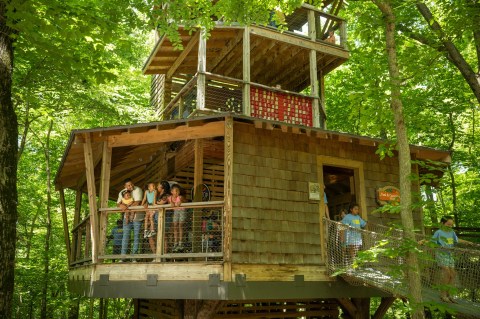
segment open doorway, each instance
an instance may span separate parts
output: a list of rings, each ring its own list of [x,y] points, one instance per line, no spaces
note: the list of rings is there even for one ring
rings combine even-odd
[[[326,186],[325,191],[328,201],[328,206],[330,214],[330,218],[337,221],[341,220],[340,213],[342,209],[348,210],[350,203],[357,202],[354,169],[332,166],[323,165],[323,173],[324,185]]]

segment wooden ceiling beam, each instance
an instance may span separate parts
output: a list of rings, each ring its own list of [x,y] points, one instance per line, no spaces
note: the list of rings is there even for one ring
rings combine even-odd
[[[291,86],[287,85],[293,77],[305,77],[309,78],[309,62],[308,55],[305,55],[303,50],[299,50],[290,60],[291,62],[286,69],[281,70],[280,76],[272,72],[268,73],[263,76],[265,83],[276,83],[282,85],[282,89],[291,90]]]
[[[200,138],[206,138],[220,136],[224,136],[224,121],[219,121],[215,122],[210,122],[200,126],[191,127],[186,125],[179,126],[171,130],[167,133],[160,131],[150,131],[145,133],[129,134],[128,135],[112,136],[108,138],[108,145],[111,147],[117,147],[150,144],[155,143],[168,142]]]
[[[187,45],[183,47],[185,48],[184,49],[179,56],[172,65],[166,75],[166,78],[170,79],[184,61],[185,59],[197,44],[199,40],[200,36],[200,32],[198,30],[191,38]]]
[[[268,73],[264,73],[263,78],[265,83],[270,83],[283,84],[285,80],[291,78],[293,74],[302,75],[298,71],[298,63],[308,63],[308,56],[301,48],[297,47],[293,47],[290,57],[288,60],[290,63],[287,62],[288,67],[278,70],[274,68]],[[278,78],[278,71],[282,75]],[[306,74],[309,75],[309,73]]]
[[[207,62],[207,71],[210,72],[215,73],[217,65],[234,49],[243,38],[243,33],[237,31],[237,35],[232,39],[227,44],[218,55],[216,59],[215,59],[210,63]]]

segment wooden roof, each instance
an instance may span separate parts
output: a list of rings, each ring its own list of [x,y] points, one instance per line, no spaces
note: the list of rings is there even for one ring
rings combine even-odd
[[[321,129],[265,120],[227,113],[214,116],[208,116],[182,120],[177,120],[100,128],[77,130],[72,131],[58,171],[55,178],[56,188],[84,189],[85,175],[84,143],[86,134],[90,135],[94,157],[96,176],[100,176],[102,149],[105,142],[113,148],[110,184],[112,188],[119,188],[125,178],[130,177],[136,182],[145,180],[146,168],[160,153],[173,142],[201,138],[211,138],[224,135],[224,121],[226,116],[231,116],[234,120],[253,125],[258,128],[277,130],[287,133],[305,134],[314,138],[329,139],[344,143],[355,143],[375,147],[384,140],[330,131]],[[450,156],[448,152],[420,146],[411,146],[411,152],[418,159],[446,162],[450,162]]]
[[[312,49],[317,51],[317,70],[325,74],[331,71],[348,59],[349,55],[347,50],[337,45],[319,41],[312,41],[302,36],[287,32],[281,33],[273,28],[257,26],[251,26],[251,43],[250,47],[251,65],[251,81],[273,87],[280,84],[285,90],[300,91],[309,85],[310,74],[309,65],[309,53]],[[184,50],[180,51],[174,47],[172,42],[164,35],[160,38],[145,65],[143,70],[145,74],[166,74],[168,78],[182,74],[194,75],[197,71],[197,62],[199,30],[191,34],[184,30],[179,30]],[[206,46],[207,62],[206,71],[213,73],[238,79],[242,79],[243,61],[243,37],[244,27],[238,26],[225,26],[219,25],[212,30]]]

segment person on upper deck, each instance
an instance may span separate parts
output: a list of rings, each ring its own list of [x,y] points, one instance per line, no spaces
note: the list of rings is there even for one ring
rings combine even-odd
[[[335,44],[336,43],[336,39],[335,36],[334,31],[333,29],[329,29],[328,34],[328,36],[325,41],[331,43]]]

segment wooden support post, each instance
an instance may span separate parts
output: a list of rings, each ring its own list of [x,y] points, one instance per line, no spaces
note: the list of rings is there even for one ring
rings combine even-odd
[[[370,307],[370,298],[352,298],[352,302],[355,304],[357,309],[356,318],[363,319],[369,319],[370,317],[369,313]]]
[[[155,261],[160,263],[161,259],[160,257],[157,257],[162,254],[165,253],[164,245],[165,245],[163,240],[167,237],[164,231],[165,209],[163,208],[158,211],[157,237],[156,248],[155,254],[157,255]]]
[[[323,164],[320,159],[317,159],[317,180],[320,186],[320,193],[319,216],[319,225],[321,255],[322,261],[327,261],[325,234],[326,233],[325,224],[323,220],[324,216],[326,216],[326,206],[324,202],[324,198],[323,194],[324,190]]]
[[[379,319],[383,318],[388,310],[396,299],[395,297],[382,297],[381,300],[381,302],[379,306],[372,317],[372,319]]]
[[[346,312],[346,314],[350,316],[350,318],[356,318],[357,312],[358,312],[357,309],[356,305],[349,299],[347,298],[338,298],[337,300],[342,309]]]
[[[340,45],[345,49],[347,49],[347,41],[346,26],[346,22],[345,20],[341,20],[340,25]]]
[[[73,227],[74,228],[77,226],[80,221],[81,210],[83,193],[82,193],[81,189],[77,189],[76,193],[75,204]],[[79,257],[79,249],[81,242],[80,243],[78,237],[79,239],[78,232],[76,237],[73,233],[72,235],[72,239],[71,260],[74,261]]]
[[[198,60],[197,71],[198,75],[197,80],[197,102],[196,109],[202,111],[206,108],[205,102],[206,86],[206,78],[205,74],[206,70],[206,30],[202,27],[199,38],[198,53]]]
[[[94,169],[94,162],[93,158],[91,137],[88,133],[84,135],[85,140],[84,147],[84,153],[86,172],[87,187],[88,191],[88,195],[90,218],[91,247],[92,257],[92,262],[97,264],[98,260],[98,228],[99,230],[98,214],[96,196],[96,191]]]
[[[108,206],[109,192],[110,184],[111,166],[112,148],[108,146],[108,142],[104,141],[103,145],[102,156],[102,165],[101,170],[100,189],[99,196],[100,208],[107,208]],[[107,223],[108,225],[107,215],[105,212],[101,212],[100,215],[99,226],[100,230],[99,241],[99,255],[105,255],[105,250],[107,231]]]
[[[204,143],[203,139],[195,139],[194,150],[194,193],[193,202],[201,202],[203,195],[202,189],[203,181],[203,177],[204,163],[203,159],[204,151]],[[201,225],[201,210],[194,210],[193,218],[192,219],[193,225]],[[196,251],[200,251],[201,241],[194,237],[192,244],[192,248]]]
[[[203,156],[204,146],[203,139],[196,139],[194,147],[194,202],[198,202],[202,201],[202,194],[203,174]]]
[[[72,261],[71,248],[71,244],[69,232],[67,215],[66,208],[64,190],[63,188],[60,188],[59,192],[60,198],[60,203],[61,207],[63,224],[64,234],[64,238],[66,247],[68,263],[70,265]]]
[[[234,123],[232,117],[225,117],[224,158],[224,230],[223,251],[224,255],[223,274],[223,281],[228,282],[232,281],[232,193],[233,171],[233,129]]]
[[[183,118],[183,114],[185,110],[184,109],[184,101],[183,97],[180,97],[178,101],[178,112],[177,117],[178,119],[182,119]]]
[[[250,58],[250,27],[244,27],[243,40],[243,82],[244,80],[243,89],[243,113],[247,116],[251,116],[251,110],[250,83],[251,79],[250,78],[251,74],[250,73],[251,69]]]
[[[319,106],[318,82],[317,75],[317,58],[316,51],[312,49],[309,53],[310,79],[310,83],[311,95],[313,99],[312,107],[313,127],[320,127],[321,124]],[[308,29],[310,40],[316,41],[315,11],[309,9],[308,14]]]
[[[324,78],[323,72],[321,69],[318,73],[318,74],[317,78],[319,82],[318,84],[319,88],[319,117],[320,115],[319,121],[320,128],[327,129],[326,120],[326,116],[325,99]]]

